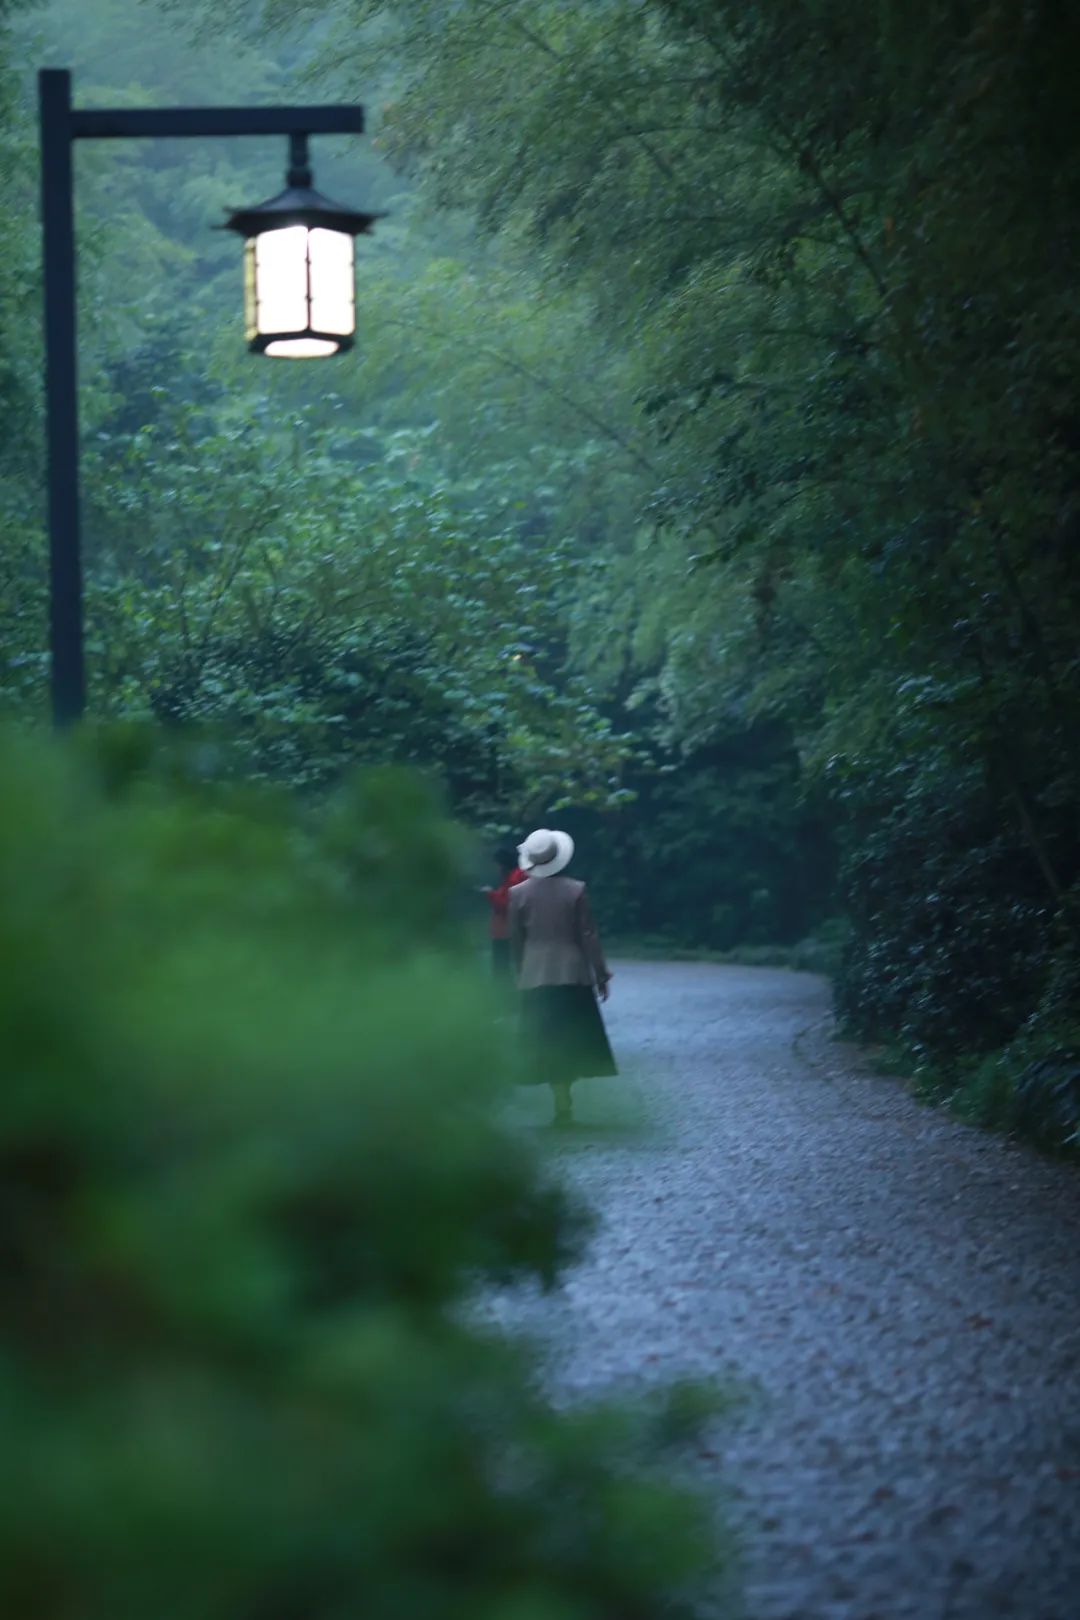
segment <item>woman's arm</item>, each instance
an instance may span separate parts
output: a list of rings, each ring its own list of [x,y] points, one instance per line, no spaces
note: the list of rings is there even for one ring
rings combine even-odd
[[[498,886],[487,888],[486,892],[494,914],[499,917],[505,917],[508,910],[510,883],[510,879],[508,875]]]
[[[511,959],[515,973],[520,973],[524,953],[526,932],[524,910],[519,894],[516,903],[513,897],[508,897],[509,921],[509,934],[511,950]]]
[[[509,906],[509,897],[511,888],[524,881],[527,874],[516,868],[507,875],[499,886],[486,888],[483,892],[487,894],[490,903],[496,915],[506,917]]]
[[[583,886],[578,898],[576,908],[579,940],[592,974],[601,1000],[607,1000],[608,988],[612,975],[607,966],[585,887]]]

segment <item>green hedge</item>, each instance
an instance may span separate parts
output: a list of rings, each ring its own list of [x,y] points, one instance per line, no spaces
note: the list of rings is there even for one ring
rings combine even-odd
[[[0,1611],[49,1620],[625,1620],[663,1613],[711,1557],[702,1511],[628,1458],[667,1416],[554,1412],[540,1395],[530,1355],[466,1325],[461,1303],[483,1278],[552,1280],[582,1239],[586,1221],[542,1176],[527,1145],[495,1122],[507,1081],[485,986],[455,950],[459,839],[414,776],[380,771],[360,778],[325,811],[300,821],[285,799],[219,783],[221,759],[199,745],[159,763],[142,739],[85,747],[0,743],[0,1013],[5,1081],[0,1091]]]

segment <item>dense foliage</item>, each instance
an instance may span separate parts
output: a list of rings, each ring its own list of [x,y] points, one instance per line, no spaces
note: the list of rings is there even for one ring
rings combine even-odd
[[[623,622],[625,646],[683,750],[724,735],[739,712],[787,726],[807,781],[828,794],[844,855],[843,904],[852,928],[839,1005],[858,1033],[902,1041],[928,1067],[1028,1040],[1028,1021],[1056,1024],[1061,1051],[1075,1044],[1076,1004],[1064,990],[1077,947],[1078,706],[1077,411],[1080,322],[1071,279],[1080,229],[1079,20],[1058,5],[1005,0],[979,7],[936,0],[852,10],[840,0],[793,7],[780,0],[680,0],[490,7],[346,0],[308,10],[340,19],[328,49],[347,76],[376,42],[400,64],[404,82],[386,119],[386,146],[441,205],[465,204],[506,253],[536,268],[543,288],[590,299],[612,365],[633,394],[632,440],[649,463],[648,526],[611,538],[609,588],[594,595],[586,627]]]
[[[119,735],[91,754],[2,743],[0,769],[0,1021],[6,1034],[0,1120],[0,1481],[0,1609],[50,1620],[133,1620],[153,1612],[184,1620],[339,1620],[359,1614],[375,1620],[652,1620],[701,1566],[708,1546],[698,1509],[630,1461],[688,1433],[685,1398],[637,1422],[615,1411],[556,1415],[540,1396],[529,1356],[464,1321],[461,1299],[481,1279],[551,1281],[580,1238],[581,1216],[542,1178],[523,1138],[494,1122],[507,1077],[486,987],[456,949],[460,838],[413,776],[382,769],[357,777],[321,810],[297,818],[285,796],[222,781],[224,762],[204,745],[158,758],[150,735]]]
[[[251,158],[223,143],[162,142],[141,151],[90,147],[79,167],[84,502],[90,695],[95,714],[208,725],[242,739],[254,774],[309,789],[330,787],[358,759],[419,763],[442,779],[456,811],[487,830],[520,824],[560,801],[617,807],[627,743],[568,661],[568,613],[581,553],[570,530],[551,521],[552,495],[512,454],[483,472],[452,452],[433,392],[414,390],[401,406],[401,331],[415,316],[400,294],[400,261],[386,277],[384,322],[394,341],[349,372],[316,378],[251,362],[238,342],[235,247],[209,229],[238,195],[260,195],[280,184],[281,142]],[[76,60],[83,100],[147,100],[146,79],[169,99],[235,99],[238,76],[252,97],[272,93],[289,57],[237,42],[227,63],[216,42],[197,44],[173,30],[168,57],[133,31],[132,7],[115,0],[89,8],[58,1],[33,15],[41,59]],[[0,703],[13,713],[44,711],[45,601],[39,446],[32,431],[12,463],[12,492],[6,507]],[[410,303],[436,296],[449,278],[465,298],[467,277],[403,239],[399,252],[415,267]],[[333,150],[319,174],[329,190],[367,184],[370,202],[382,203],[392,183],[369,153],[360,176],[336,181]],[[36,429],[40,419],[36,354],[30,345],[8,401]],[[29,106],[13,93],[8,147],[32,179]],[[373,289],[368,319],[380,316],[374,288],[400,225],[391,224],[363,267]],[[586,479],[589,446],[564,454],[566,484]],[[379,404],[368,401],[372,375],[379,377]],[[37,249],[26,217],[27,260]]]
[[[221,89],[363,97],[373,116],[371,147],[318,159],[328,188],[390,209],[360,266],[361,344],[331,384],[238,357],[233,261],[204,225],[228,200],[273,189],[273,153],[88,154],[83,170],[84,364],[97,706],[112,712],[206,719],[240,732],[254,771],[323,789],[353,757],[419,760],[442,774],[461,813],[492,832],[547,813],[573,817],[612,925],[713,947],[809,932],[838,910],[849,933],[838,1004],[852,1030],[902,1047],[947,1087],[983,1055],[997,1077],[977,1094],[1012,1095],[1012,1081],[1079,1048],[1076,998],[1080,694],[1076,656],[1080,321],[1072,280],[1080,227],[1079,20],[1052,0],[891,0],[853,15],[843,0],[594,0],[461,0],[235,0],[222,5],[56,0],[17,25],[41,29],[46,57],[73,50],[90,97],[211,98]],[[0,385],[22,428],[3,449],[5,701],[19,711],[40,704],[42,623],[32,342],[21,332]],[[21,217],[2,290],[6,310],[26,306],[33,168],[25,99],[8,74],[5,162]],[[415,594],[394,565],[402,545],[416,561]],[[123,265],[133,302],[110,302]]]

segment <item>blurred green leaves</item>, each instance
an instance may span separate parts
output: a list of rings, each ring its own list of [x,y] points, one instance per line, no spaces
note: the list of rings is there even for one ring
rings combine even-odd
[[[79,1620],[369,1617],[445,1620],[554,1612],[595,1620],[645,1620],[701,1566],[708,1545],[696,1509],[626,1461],[646,1443],[642,1423],[612,1414],[555,1415],[537,1394],[529,1356],[467,1326],[460,1304],[481,1279],[552,1281],[580,1240],[584,1220],[541,1175],[527,1147],[495,1122],[508,1064],[484,981],[454,944],[458,841],[417,779],[388,771],[360,777],[325,811],[299,813],[278,794],[224,782],[212,748],[163,752],[144,737],[115,733],[63,749],[4,738],[0,776],[0,1005],[5,1079],[0,1105],[0,1602],[6,1612]]]

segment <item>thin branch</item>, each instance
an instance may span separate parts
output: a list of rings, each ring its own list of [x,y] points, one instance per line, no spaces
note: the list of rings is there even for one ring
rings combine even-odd
[[[811,148],[790,131],[776,116],[765,110],[760,112],[763,122],[773,133],[772,145],[782,156],[793,157],[800,168],[811,177],[847,237],[853,252],[870,277],[883,302],[887,301],[888,289],[884,279],[838,194],[826,179],[819,163]],[[697,32],[702,39],[718,56],[734,79],[745,87],[754,88],[749,75],[734,59],[730,51],[705,28],[699,25]]]
[[[569,395],[549,378],[533,370],[517,358],[487,344],[470,343],[437,327],[419,324],[414,321],[389,318],[384,320],[384,325],[400,327],[448,341],[471,354],[484,356],[527,380],[539,389],[550,394],[589,423],[626,453],[633,462],[654,476],[660,476],[660,469],[652,462],[621,432],[595,413],[591,408]]]
[[[268,502],[266,508],[257,514],[252,521],[241,533],[233,553],[221,575],[219,587],[213,595],[202,627],[203,631],[198,652],[199,668],[205,661],[219,609],[234,584],[243,562],[254,539],[263,529],[270,517],[277,514],[273,502]]]
[[[670,183],[689,195],[697,196],[693,188],[686,186],[679,174],[666,157],[661,154],[647,138],[647,132],[639,132],[631,129],[624,132],[627,138],[634,139],[654,165]],[[550,58],[564,65],[569,61],[564,53],[559,52],[546,40],[518,19],[510,19],[510,26]]]

